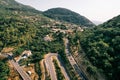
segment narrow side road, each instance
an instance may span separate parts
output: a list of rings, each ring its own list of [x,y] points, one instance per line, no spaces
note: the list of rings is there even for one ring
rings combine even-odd
[[[64,38],[65,50],[65,52],[70,63],[75,71],[78,73],[82,80],[88,80],[88,78],[86,76],[77,64],[75,60],[69,51],[69,47],[68,43],[69,45],[69,40],[66,38]]]
[[[0,55],[9,59],[10,64],[12,64],[14,68],[15,68],[22,78],[24,80],[31,80],[31,79],[27,73],[22,69],[18,63],[14,61],[12,56],[8,55],[10,53],[6,54],[1,54],[0,52]]]
[[[9,57],[8,57],[10,62],[14,67],[20,75],[21,76],[23,80],[31,80],[31,79],[27,73],[21,68],[17,62],[16,63],[10,55]]]

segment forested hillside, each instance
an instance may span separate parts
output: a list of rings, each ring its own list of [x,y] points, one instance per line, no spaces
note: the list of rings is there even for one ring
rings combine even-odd
[[[22,61],[24,64],[25,65],[29,63],[32,63],[38,66],[34,68],[37,70],[36,72],[39,76],[40,79],[41,74],[40,70],[39,65],[39,61],[43,58],[44,54],[46,54],[49,52],[56,53],[60,53],[58,54],[62,55],[62,59],[67,60],[63,58],[65,58],[64,49],[64,44],[62,39],[64,35],[62,32],[58,31],[53,31],[54,28],[59,30],[60,29],[68,30],[66,29],[69,28],[65,26],[71,25],[68,27],[72,26],[72,27],[75,26],[75,25],[64,23],[59,22],[48,18],[41,14],[41,12],[36,10],[35,9],[28,6],[23,5],[18,3],[13,0],[0,0],[0,51],[2,54],[5,51],[1,52],[3,49],[4,48],[13,48],[13,50],[11,52],[13,53],[13,57],[16,57],[23,53],[22,52],[22,51],[27,50],[31,50],[33,54],[32,55],[31,57],[24,61],[24,60]],[[7,66],[6,62],[0,61],[0,73],[1,71],[0,78],[2,80],[6,80],[8,79],[9,71],[8,64]],[[45,37],[48,36],[52,39],[50,41],[45,40]],[[11,77],[12,80],[15,78],[13,77]],[[6,70],[4,69],[5,67],[6,69]],[[13,74],[12,76],[14,76]]]
[[[28,39],[29,40],[31,41],[34,36],[36,35],[36,31],[37,29],[36,25],[40,25],[39,26],[42,24],[41,19],[46,20],[47,23],[47,18],[45,18],[41,15],[36,13],[37,11],[34,9],[27,6],[22,6],[24,5],[19,4],[13,0],[0,0],[0,16],[1,14],[0,19],[0,38],[1,36],[0,41],[0,50],[5,47],[15,47],[13,48],[20,46],[25,45]],[[28,8],[25,8],[26,7]]]
[[[89,72],[90,70],[95,72],[97,67],[97,70],[106,75],[107,80],[120,80],[120,75],[119,77],[120,71],[120,16],[118,16],[114,18],[105,23],[94,28],[85,30],[81,35],[80,40],[81,45],[86,54],[87,58],[89,59],[93,66],[94,67],[89,67],[88,70]]]
[[[53,19],[57,20],[64,21],[76,24],[81,26],[90,27],[95,26],[92,22],[83,16],[82,16],[79,14],[64,8],[52,8],[54,9],[50,9],[42,13],[44,14],[44,15]]]

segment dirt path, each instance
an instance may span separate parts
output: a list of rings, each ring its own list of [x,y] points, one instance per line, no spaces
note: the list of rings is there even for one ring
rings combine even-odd
[[[41,80],[45,80],[45,73],[46,71],[45,70],[44,59],[41,61],[40,62],[40,66],[42,74],[41,79]]]

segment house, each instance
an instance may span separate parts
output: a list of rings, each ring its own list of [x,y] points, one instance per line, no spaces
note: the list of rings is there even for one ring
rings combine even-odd
[[[44,38],[45,41],[52,41],[52,37],[48,35],[47,34]]]
[[[25,58],[26,58],[32,55],[32,54],[30,50],[26,50],[22,53],[22,57]]]

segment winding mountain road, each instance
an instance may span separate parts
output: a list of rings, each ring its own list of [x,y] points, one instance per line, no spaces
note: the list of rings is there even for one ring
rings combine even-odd
[[[46,55],[45,59],[45,63],[49,73],[50,73],[51,80],[57,80],[57,78],[54,65],[52,61],[52,57],[56,57],[57,60],[60,68],[61,68],[61,69],[63,76],[64,74],[65,80],[70,80],[70,79],[66,71],[65,70],[65,69],[62,63],[61,62],[60,56],[56,53],[50,53]]]

